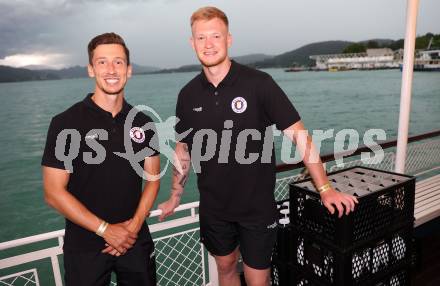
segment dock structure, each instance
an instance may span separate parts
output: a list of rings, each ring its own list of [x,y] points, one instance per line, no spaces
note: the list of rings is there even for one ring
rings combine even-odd
[[[367,49],[366,52],[360,53],[329,54],[325,55],[313,55],[308,58],[316,61],[316,70],[323,70],[336,71],[341,70],[352,70],[354,69],[359,70],[382,69],[397,69],[402,58],[402,51],[400,50],[394,51],[389,48],[379,48],[377,49]]]
[[[414,70],[417,71],[440,71],[440,49],[433,49],[435,50],[431,50],[417,51],[416,57],[414,65]]]

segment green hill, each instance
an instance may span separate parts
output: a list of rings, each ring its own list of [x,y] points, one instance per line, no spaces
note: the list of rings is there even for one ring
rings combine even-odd
[[[258,68],[274,68],[272,67],[285,68],[294,65],[312,66],[314,62],[308,58],[312,55],[323,54],[328,54],[341,53],[343,49],[353,42],[341,41],[327,41],[325,42],[319,42],[306,45],[294,50],[281,54],[270,59],[268,59],[251,64],[251,66]]]
[[[272,58],[273,56],[262,54],[251,54],[247,55],[234,57],[231,58],[239,63],[246,65],[250,65],[255,62],[263,60]],[[196,64],[194,65],[186,65],[176,68],[157,70],[159,71],[147,72],[148,73],[169,73],[190,72],[197,72],[201,71],[201,66],[200,64]]]
[[[50,69],[46,68],[42,69],[33,69],[39,66],[30,66],[27,68],[18,68],[7,66],[0,66],[0,82],[13,82],[22,81],[45,80],[53,80],[60,79],[79,78],[88,77],[87,70],[86,66],[76,66],[55,70],[57,69]],[[132,64],[133,68],[133,74],[139,74],[158,70],[158,68],[147,66],[141,66],[136,64]]]
[[[7,66],[0,66],[0,82],[14,82],[21,81],[44,80],[49,80],[60,79],[60,77],[54,73],[51,73],[20,68],[15,68]]]
[[[393,50],[404,49],[404,39],[400,39],[395,41],[386,39],[373,39],[371,40],[358,42],[356,43],[352,43],[344,49],[343,53],[352,53],[365,52],[369,48],[389,48]],[[440,49],[440,34],[434,35],[436,34],[428,33],[424,35],[416,37],[415,49],[423,50],[426,49]]]

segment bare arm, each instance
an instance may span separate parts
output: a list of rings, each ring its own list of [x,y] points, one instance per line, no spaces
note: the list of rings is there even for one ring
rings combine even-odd
[[[43,175],[44,193],[45,201],[65,217],[74,223],[92,232],[96,232],[102,221],[101,219],[91,212],[79,201],[71,194],[66,190],[70,175],[64,170],[48,167],[43,167]],[[109,224],[103,236],[107,243],[111,245],[120,252],[124,252],[134,244],[137,235],[125,229],[124,223],[119,224]]]
[[[67,190],[67,185],[70,177],[69,173],[64,170],[48,167],[43,167],[44,196],[46,203],[55,209],[65,217],[74,223],[90,231],[95,232],[98,228],[102,220],[92,213],[80,202],[72,195]]]
[[[147,176],[147,180],[144,186],[143,192],[137,208],[135,213],[133,217],[127,225],[127,229],[133,233],[138,234],[141,227],[145,220],[148,216],[151,209],[157,196],[158,191],[160,186],[160,156],[154,156],[145,158],[144,163],[144,170]],[[107,247],[101,252],[107,253],[118,256],[123,254],[111,246],[107,245]]]
[[[161,211],[162,209],[162,213],[158,219],[161,220],[174,213],[174,209],[180,204],[180,200],[184,190],[184,187],[188,178],[190,168],[191,160],[189,151],[186,143],[177,142],[176,145],[174,157],[174,162],[172,180],[171,194],[169,200],[157,206]]]
[[[283,131],[285,135],[295,143],[302,156],[303,161],[309,172],[312,178],[314,183],[317,188],[324,185],[329,182],[317,149],[313,143],[312,140],[304,126],[301,120]],[[341,193],[332,188],[329,190],[321,193],[321,199],[323,203],[332,214],[335,212],[334,205],[338,209],[339,217],[343,216],[343,205],[345,206],[346,214],[354,210],[355,204],[358,200],[353,196]]]
[[[147,180],[144,186],[143,192],[141,198],[134,216],[132,220],[132,230],[137,234],[145,220],[148,216],[151,209],[157,196],[160,186],[160,156],[154,156],[145,158],[144,165],[144,170],[147,175]]]

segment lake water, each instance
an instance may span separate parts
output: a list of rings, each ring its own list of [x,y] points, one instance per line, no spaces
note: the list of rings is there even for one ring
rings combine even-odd
[[[43,198],[40,162],[45,142],[46,134],[51,117],[84,98],[87,93],[93,90],[94,82],[89,79],[73,79],[69,80],[25,82],[0,84],[0,217],[0,242],[64,228],[64,219],[45,204]],[[287,94],[300,113],[307,129],[334,129],[335,133],[342,129],[355,129],[362,135],[367,129],[374,128],[385,130],[388,139],[396,138],[400,97],[401,75],[399,70],[371,71],[286,73],[280,69],[269,69],[265,72],[270,73]],[[147,105],[155,109],[163,120],[173,115],[178,92],[183,85],[197,73],[178,73],[176,74],[146,75],[133,76],[129,81],[126,90],[126,98],[133,105]],[[414,73],[410,134],[417,134],[440,128],[440,73]],[[198,200],[198,193],[195,186],[195,175],[188,182],[183,202]],[[158,201],[163,201],[169,194],[171,169],[163,179]],[[333,152],[332,140],[328,140],[323,146],[322,153]],[[276,143],[278,151],[280,146],[279,139]]]

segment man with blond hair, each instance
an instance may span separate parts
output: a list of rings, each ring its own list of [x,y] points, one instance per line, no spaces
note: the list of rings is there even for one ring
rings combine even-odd
[[[175,164],[178,168],[173,172],[171,197],[158,207],[163,211],[161,219],[173,213],[175,208],[179,205],[190,166],[190,161],[197,160],[200,164],[198,175],[198,186],[200,193],[200,224],[201,240],[216,260],[220,285],[227,286],[241,285],[236,269],[237,262],[240,252],[244,262],[244,274],[248,286],[270,285],[270,268],[272,251],[276,238],[276,220],[277,214],[274,196],[275,178],[275,160],[272,133],[266,133],[273,124],[295,143],[304,156],[303,160],[321,194],[321,200],[332,214],[337,209],[340,216],[353,210],[356,202],[354,197],[337,192],[330,185],[317,150],[308,136],[302,136],[306,131],[296,110],[285,94],[268,74],[246,67],[229,59],[228,50],[232,43],[228,19],[222,11],[214,7],[205,7],[195,11],[191,18],[191,44],[204,70],[181,89],[177,102],[176,115],[179,120],[176,126],[176,133],[181,134],[190,130],[189,134],[177,142]],[[195,148],[202,147],[208,152],[208,143],[200,140],[203,130],[214,130],[217,135],[230,133],[230,148],[225,148],[224,136],[212,137],[220,148],[214,152],[210,159],[202,162],[194,156],[202,153]],[[263,152],[268,142],[270,142],[270,152]],[[241,147],[244,138],[246,153]],[[272,140],[267,140],[262,136],[269,136]],[[263,159],[269,154],[269,160]]]

